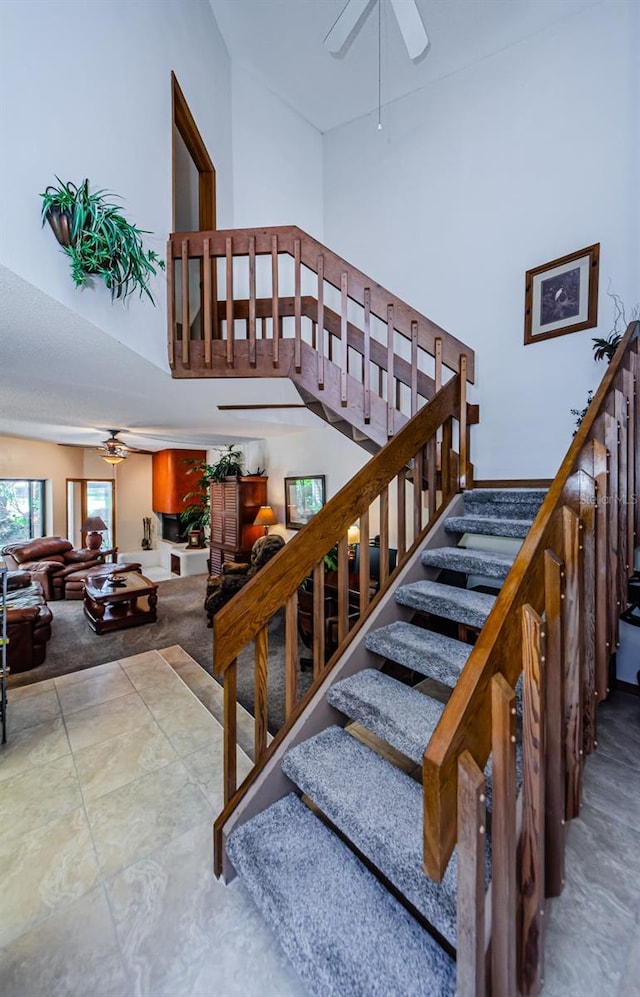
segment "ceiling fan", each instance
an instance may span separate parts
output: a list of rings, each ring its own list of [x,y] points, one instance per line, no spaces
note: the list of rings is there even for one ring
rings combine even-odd
[[[150,455],[153,451],[136,448],[127,444],[117,436],[123,431],[120,429],[107,429],[109,437],[96,447],[98,454],[107,462],[111,464],[116,464],[120,463],[134,453]],[[88,444],[62,444],[60,445],[79,447],[86,449],[88,448]]]
[[[361,27],[376,3],[381,4],[383,0],[348,0],[345,6],[325,38],[324,44],[332,54],[338,57],[344,55],[349,45]],[[416,61],[424,54],[429,46],[429,39],[415,0],[389,0],[394,13],[410,59]]]

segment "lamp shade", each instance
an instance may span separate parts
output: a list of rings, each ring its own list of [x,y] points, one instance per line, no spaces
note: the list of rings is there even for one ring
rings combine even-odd
[[[353,525],[349,527],[347,536],[348,544],[356,544],[360,542],[360,531],[358,525]]]
[[[277,524],[277,519],[271,506],[267,505],[262,505],[259,509],[258,513],[254,521],[254,525],[258,525],[266,527]]]
[[[88,517],[85,521],[82,527],[82,532],[105,531],[109,528],[104,522],[100,516],[96,516],[94,517]]]

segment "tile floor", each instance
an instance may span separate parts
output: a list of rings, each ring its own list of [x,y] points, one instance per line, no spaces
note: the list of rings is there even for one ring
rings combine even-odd
[[[180,668],[199,682],[202,698],[205,673],[178,647],[163,653],[155,651],[10,691],[9,742],[0,748],[0,992],[4,997],[165,995],[215,997],[302,997],[305,991],[238,881],[226,888],[212,876],[212,823],[222,804],[221,725],[179,676]],[[239,751],[239,772],[250,765],[247,755]]]
[[[10,741],[0,749],[0,993],[5,997],[130,997],[304,997],[306,992],[238,881],[227,887],[215,881],[211,872],[211,826],[221,804],[221,699],[218,685],[179,647],[171,647],[10,691]],[[583,811],[568,829],[566,884],[563,895],[552,903],[546,941],[545,997],[640,997],[640,698],[616,694],[598,713],[598,750],[585,767]],[[248,747],[252,734],[252,718],[243,714],[239,725]],[[239,772],[250,762],[239,748]]]

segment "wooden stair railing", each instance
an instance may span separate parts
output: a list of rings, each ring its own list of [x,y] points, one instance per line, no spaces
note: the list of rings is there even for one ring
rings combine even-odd
[[[640,482],[640,323],[634,321],[627,330],[504,585],[424,757],[425,869],[438,879],[457,839],[458,847],[458,997],[504,996],[539,993],[544,980],[544,938],[549,898],[559,895],[563,889],[566,822],[579,814],[584,761],[596,745],[597,704],[609,694],[609,659],[618,646],[618,620],[627,603],[627,590],[640,523],[637,495]],[[484,935],[485,888],[483,831],[486,825],[483,769],[490,749],[492,753],[492,870],[489,931]],[[516,801],[516,710],[515,683],[523,672],[523,777],[521,797]]]
[[[364,426],[377,420],[372,419],[372,398],[385,400],[384,440],[391,437],[459,368],[460,354],[467,356],[467,381],[474,381],[474,353],[467,346],[296,227],[282,227],[173,234],[167,247],[168,341],[169,363],[173,377],[288,377],[336,409],[358,408]],[[330,386],[326,377],[329,365],[338,371]]]
[[[224,679],[224,792],[225,808],[215,824],[216,869],[221,870],[222,829],[272,752],[279,745],[379,599],[390,582],[389,548],[398,549],[396,574],[414,552],[437,515],[460,487],[460,457],[451,444],[467,438],[459,415],[466,412],[466,378],[456,374],[366,466],[318,512],[310,522],[214,617],[214,673]],[[238,791],[236,770],[238,657],[253,642],[253,655],[243,661],[254,669],[254,767]],[[285,613],[285,724],[267,747],[267,686],[269,662],[268,623],[280,609]],[[313,683],[303,698],[298,699],[297,679],[299,656],[297,620],[298,588],[308,579],[313,578],[314,641],[313,652]],[[337,545],[338,566],[336,583],[338,648],[325,664],[324,632],[325,582],[324,556]],[[348,528],[359,522],[361,555],[357,599],[349,591]],[[369,540],[375,530],[380,536],[380,591],[372,596],[370,591]],[[442,451],[441,481],[436,482],[435,441],[439,433],[448,444]],[[423,490],[425,481],[429,487],[426,508]]]

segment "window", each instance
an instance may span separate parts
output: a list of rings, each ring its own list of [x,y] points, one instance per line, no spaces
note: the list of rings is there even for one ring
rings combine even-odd
[[[108,550],[116,545],[114,522],[114,483],[112,479],[67,479],[67,530],[69,539],[77,546],[82,547],[86,546],[86,535],[82,530],[82,526],[88,517],[100,517],[107,526],[107,530],[102,531],[103,547]]]
[[[40,479],[0,479],[0,540],[2,544],[20,541],[43,536],[45,531],[45,481]]]

